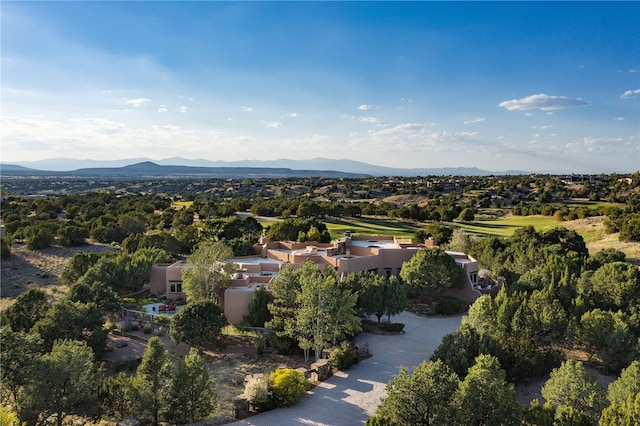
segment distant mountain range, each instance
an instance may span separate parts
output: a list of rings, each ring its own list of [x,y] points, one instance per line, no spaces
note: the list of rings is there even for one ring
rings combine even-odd
[[[156,161],[142,158],[109,161],[81,160],[66,158],[55,158],[37,161],[24,161],[19,164],[0,164],[0,173],[6,175],[21,175],[26,174],[43,175],[111,175],[124,176],[128,175],[153,176],[173,176],[246,177],[299,177],[312,176],[335,177],[385,176],[421,176],[438,175],[473,176],[519,174],[528,174],[529,172],[512,170],[496,172],[473,168],[458,167],[450,168],[414,168],[408,169],[377,166],[362,162],[344,159],[339,160],[320,158],[305,160],[291,160],[287,159],[271,160],[218,161],[196,160],[175,157]]]

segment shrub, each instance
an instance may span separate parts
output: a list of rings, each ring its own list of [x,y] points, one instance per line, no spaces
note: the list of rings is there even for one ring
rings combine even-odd
[[[269,383],[267,378],[263,378],[259,379],[252,379],[246,383],[244,392],[248,400],[255,410],[260,411],[265,411],[273,408],[273,401],[272,401],[269,389]]]
[[[442,315],[452,315],[464,312],[468,307],[468,302],[458,299],[443,299],[436,305],[435,310],[437,314]]]
[[[162,324],[168,324],[171,322],[171,318],[167,315],[165,314],[161,314],[156,317],[155,321]]]
[[[140,329],[140,325],[139,322],[135,321],[132,321],[130,327],[130,331],[138,331]]]
[[[402,332],[405,325],[406,324],[400,323],[392,323],[390,324],[386,323],[382,323],[380,327],[383,331],[390,332],[394,332],[398,333]]]
[[[356,364],[359,360],[359,354],[357,349],[347,341],[343,341],[339,347],[332,351],[328,358],[329,364],[334,368],[338,370],[342,370],[350,368],[354,364]]]
[[[146,334],[151,334],[153,330],[153,326],[152,328],[151,324],[145,324],[143,327],[143,333]]]
[[[0,240],[1,245],[0,250],[0,258],[5,259],[10,257],[11,255],[11,245],[8,238],[6,237]]]
[[[283,368],[275,371],[270,374],[270,380],[272,384],[272,396],[277,407],[290,406],[296,404],[302,397],[310,387],[310,383],[300,371],[287,368]]]

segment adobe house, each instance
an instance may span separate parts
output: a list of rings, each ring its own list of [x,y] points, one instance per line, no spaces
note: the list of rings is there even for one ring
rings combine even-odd
[[[399,275],[403,263],[411,259],[418,250],[434,246],[431,241],[424,244],[402,244],[393,236],[352,236],[348,235],[340,240],[330,243],[279,241],[271,242],[266,238],[262,238],[254,247],[255,255],[228,259],[236,267],[229,286],[225,291],[221,304],[231,324],[240,324],[248,311],[248,306],[256,290],[263,288],[269,291],[269,285],[286,265],[300,266],[307,260],[313,261],[322,271],[329,266],[333,267],[340,278],[354,272],[371,271],[383,276]],[[152,266],[150,290],[173,300],[185,300],[186,296],[182,291],[182,270],[187,264],[183,261],[170,264],[159,264]],[[478,282],[478,261],[464,253],[448,252],[465,271],[468,284],[461,289],[451,289],[448,294],[472,302],[483,294],[495,294],[499,286]]]

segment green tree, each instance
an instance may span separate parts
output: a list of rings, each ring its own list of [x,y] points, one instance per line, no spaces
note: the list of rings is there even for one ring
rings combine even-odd
[[[171,318],[170,338],[177,343],[184,342],[201,350],[205,348],[220,349],[226,347],[226,341],[221,331],[228,325],[227,317],[221,307],[211,300],[201,300],[203,301],[192,302],[186,305],[175,315]]]
[[[640,361],[635,359],[627,368],[623,369],[618,378],[608,386],[607,399],[613,404],[623,404],[629,396],[640,393]]]
[[[496,355],[500,352],[497,346],[489,334],[481,335],[468,323],[463,321],[458,330],[443,337],[442,341],[430,358],[433,361],[440,360],[449,366],[459,377],[466,377],[469,368],[473,366],[477,357],[481,354],[487,354]]]
[[[475,363],[469,370],[465,379],[461,382],[454,398],[457,409],[458,423],[462,425],[497,425],[519,424],[520,407],[515,399],[515,392],[513,384],[506,382],[505,373],[502,369],[497,358],[490,355],[482,354],[477,357]]]
[[[106,346],[107,332],[103,328],[103,318],[102,313],[95,304],[91,303],[87,304],[79,302],[74,302],[67,299],[61,299],[52,306],[47,312],[45,316],[34,325],[33,330],[41,336],[45,348],[51,348],[57,339],[65,339],[84,342],[91,347],[96,356],[101,356]]]
[[[217,405],[217,396],[214,387],[214,382],[202,358],[193,347],[187,356],[180,361],[171,383],[168,402],[171,409],[168,413],[168,419],[178,424],[194,423],[210,416]]]
[[[474,243],[474,241],[470,234],[459,228],[456,228],[453,232],[451,239],[447,246],[448,250],[464,253],[469,253]]]
[[[553,370],[542,388],[542,396],[557,408],[562,407],[570,407],[585,414],[594,422],[597,420],[605,404],[604,392],[588,375],[582,363],[571,360],[567,360],[559,367]]]
[[[640,393],[636,393],[635,395],[629,395],[625,401],[618,403],[614,403],[610,406],[604,409],[601,417],[599,421],[599,426],[634,426],[638,425],[640,417]]]
[[[16,413],[11,410],[11,408],[0,405],[0,425],[5,426],[22,426],[20,425],[27,426],[23,423],[21,424],[18,417]]]
[[[640,214],[636,214],[634,215],[629,215],[628,219],[623,222],[620,231],[619,237],[620,241],[632,242],[636,242],[640,241]]]
[[[385,300],[384,312],[387,316],[387,322],[390,323],[391,316],[398,314],[404,310],[406,306],[407,297],[405,292],[397,277],[395,276],[390,276],[385,282],[384,288],[385,288]]]
[[[88,229],[77,226],[68,225],[70,226],[64,226],[58,229],[58,231],[56,235],[58,243],[63,246],[69,247],[78,246],[85,244],[86,243],[85,239],[89,237],[89,233]]]
[[[0,329],[0,379],[0,397],[3,402],[16,402],[19,391],[25,383],[28,377],[28,372],[40,355],[41,349],[41,338],[36,334],[29,334],[22,331],[13,331],[7,325],[3,325]]]
[[[142,248],[131,254],[123,252],[111,252],[103,254],[86,272],[77,282],[86,284],[90,286],[97,282],[111,288],[114,292],[118,293],[138,291],[149,281],[150,273],[153,264],[158,263],[169,263],[173,259],[164,251],[159,249],[149,248]]]
[[[8,325],[13,331],[30,331],[37,321],[44,317],[50,305],[46,293],[40,288],[31,287],[26,291],[18,296],[15,300],[13,304],[8,307],[2,314],[2,325]]]
[[[456,416],[453,404],[453,399],[459,384],[458,376],[445,364],[440,360],[431,362],[421,362],[410,375],[405,367],[401,367],[399,374],[386,385],[387,394],[376,411],[376,417],[389,420],[389,424],[406,425],[437,425],[454,424]]]
[[[359,299],[360,306],[365,313],[369,315],[375,315],[379,324],[383,315],[385,314],[386,303],[385,302],[385,298],[387,290],[385,287],[385,278],[379,275],[371,273],[371,279],[366,284],[362,290]]]
[[[456,263],[454,259],[443,250],[438,248],[432,249],[421,249],[408,261],[403,264],[400,274],[401,278],[408,284],[421,289],[423,297],[430,301],[432,301],[443,294],[449,288],[461,288],[464,284],[465,280],[464,271]]]
[[[93,362],[93,353],[88,346],[79,346],[76,342],[68,340],[58,340],[53,346],[51,352],[43,355],[36,361],[29,373],[29,377],[18,399],[18,411],[21,419],[29,424],[39,424],[53,422],[58,426],[62,426],[66,417],[73,415],[84,417],[90,417],[98,414],[97,409],[98,405],[97,394],[97,371]]]
[[[206,299],[210,299],[218,303],[221,298],[225,288],[228,286],[234,268],[233,264],[227,261],[232,255],[232,250],[221,242],[207,242],[199,245],[197,248],[187,260],[187,266],[183,271],[183,288],[188,298],[192,301],[201,301]]]
[[[66,299],[84,303],[94,303],[102,313],[103,315],[114,314],[120,311],[121,306],[117,294],[105,284],[98,282],[94,282],[90,285],[85,282],[79,282],[71,287],[66,296]]]
[[[578,330],[578,339],[592,354],[596,354],[605,366],[611,370],[618,371],[628,365],[631,361],[637,357],[638,351],[636,338],[624,321],[609,311],[603,311],[599,309],[594,309],[583,314],[580,320],[580,326]]]
[[[264,327],[264,324],[269,321],[272,317],[269,311],[268,306],[271,301],[271,298],[266,290],[262,287],[255,291],[248,306],[248,315],[245,317],[244,322],[251,327]]]
[[[289,264],[282,270],[270,286],[273,297],[272,301],[268,306],[269,311],[272,316],[271,320],[264,325],[271,329],[270,342],[282,353],[288,353],[292,348],[295,343],[294,335],[295,325],[295,317],[298,306],[297,298],[301,288],[299,277],[299,271],[295,269]]]
[[[471,208],[466,207],[462,211],[458,216],[458,220],[467,222],[469,221],[473,221],[475,218],[474,210]]]
[[[625,262],[611,262],[604,265],[594,272],[591,281],[593,296],[593,300],[597,300],[597,307],[614,310],[621,309],[626,310],[630,307],[640,305],[640,271],[635,265]]]
[[[24,231],[26,243],[26,247],[31,250],[36,250],[45,248],[49,247],[54,243],[55,239],[54,234],[46,227],[41,225],[28,226]]]
[[[426,238],[431,237],[440,245],[446,244],[450,241],[453,234],[453,229],[441,222],[434,222],[426,225],[424,229]],[[423,242],[425,238],[424,238],[419,242]]]
[[[123,419],[133,414],[136,407],[137,396],[134,384],[134,378],[121,371],[117,376],[105,376],[100,380],[99,397],[101,404],[101,412],[114,419]]]
[[[469,308],[468,314],[462,322],[467,324],[474,329],[481,337],[495,335],[497,326],[496,324],[497,318],[497,308],[491,296],[487,295],[483,295],[477,299]]]
[[[309,349],[314,350],[316,360],[320,359],[323,348],[336,344],[347,336],[355,334],[361,330],[361,322],[355,311],[357,295],[340,285],[333,269],[329,269],[323,276],[312,262],[306,262],[300,269],[300,282],[302,289],[297,298],[298,306],[295,316],[295,334],[300,346],[305,352],[305,359],[308,359]]]
[[[11,249],[12,247],[11,238],[6,236],[4,238],[0,239],[0,259],[6,259],[10,257],[11,255]]]
[[[137,393],[137,408],[136,412],[140,413],[150,421],[154,426],[158,425],[161,415],[164,415],[164,410],[168,409],[168,391],[171,381],[171,364],[168,353],[165,349],[161,341],[158,337],[154,336],[149,340],[140,364],[137,369],[134,385]]]
[[[102,255],[101,253],[85,253],[79,250],[71,259],[62,272],[60,278],[63,285],[70,286],[74,284],[99,260]]]

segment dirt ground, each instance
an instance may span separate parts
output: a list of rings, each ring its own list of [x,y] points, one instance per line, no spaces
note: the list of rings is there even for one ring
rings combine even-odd
[[[269,353],[258,356],[255,349],[248,341],[234,343],[221,352],[204,351],[203,356],[214,380],[219,403],[218,417],[233,416],[232,398],[244,392],[244,380],[246,375],[260,373],[268,374],[278,368],[285,367],[296,368],[308,365],[302,357],[290,357]],[[110,333],[108,337],[107,350],[102,360],[106,362],[106,366],[114,367],[118,364],[141,359],[146,348],[148,341],[154,334],[144,334],[141,330],[123,335],[116,333]],[[181,358],[189,352],[190,347],[184,343],[177,344],[171,341],[167,335],[159,336],[175,367]]]
[[[0,262],[0,311],[9,306],[13,299],[30,287],[35,286],[43,288],[55,299],[63,296],[68,289],[60,284],[59,276],[75,253],[81,251],[86,253],[113,250],[112,246],[101,244],[88,244],[77,247],[52,247],[40,250],[28,250],[22,243],[14,243],[10,257]]]
[[[606,233],[604,224],[606,220],[606,216],[600,216],[563,222],[560,224],[572,230],[589,233],[594,237],[585,242],[590,254],[594,254],[601,250],[608,248],[613,248],[622,251],[627,255],[627,259],[635,264],[640,265],[640,243],[636,242],[625,242],[619,241],[619,233],[609,234]]]

